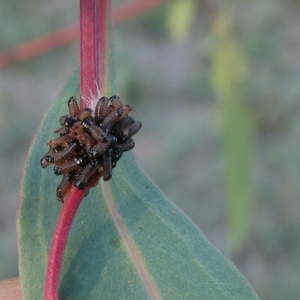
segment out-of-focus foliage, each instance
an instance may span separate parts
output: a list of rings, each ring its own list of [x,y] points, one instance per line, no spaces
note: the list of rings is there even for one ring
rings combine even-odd
[[[166,24],[172,38],[176,41],[180,41],[186,38],[189,33],[194,20],[195,20],[197,12],[197,8],[198,4],[197,1],[191,0],[184,0],[186,1],[179,0],[175,0],[170,2],[168,6],[168,11],[166,15]]]
[[[254,119],[249,109],[245,104],[245,87],[247,83],[248,73],[246,60],[240,46],[230,33],[230,29],[224,16],[219,13],[212,21],[212,30],[215,37],[215,44],[211,56],[212,87],[217,97],[220,122],[220,131],[223,143],[224,159],[224,168],[226,187],[226,192],[228,192],[228,215],[227,215],[230,246],[236,252],[243,244],[247,237],[247,230],[252,212],[253,195],[252,178],[253,145],[254,133]]]
[[[121,96],[136,109],[143,124],[143,133],[136,138],[136,153],[143,168],[165,193],[195,221],[211,242],[230,257],[250,282],[261,299],[283,300],[298,300],[300,292],[299,284],[300,236],[300,184],[300,100],[300,70],[299,66],[300,40],[300,1],[261,0],[245,1],[218,1],[223,6],[217,7],[219,12],[230,20],[230,35],[246,59],[248,72],[243,98],[243,106],[254,115],[256,133],[253,142],[252,173],[254,192],[248,232],[239,251],[232,253],[228,248],[227,214],[228,192],[224,179],[225,164],[222,138],[220,132],[220,107],[212,83],[212,69],[211,58],[217,41],[212,31],[210,15],[201,1],[186,39],[181,43],[174,43],[170,38],[166,23],[168,7],[164,6],[128,21],[116,27],[116,43],[119,87]],[[0,171],[0,241],[0,277],[4,278],[15,275],[17,267],[15,245],[14,219],[18,195],[18,183],[26,150],[42,115],[57,96],[78,62],[78,47],[76,43],[63,49],[58,49],[30,61],[0,71],[0,100],[3,122],[0,128],[1,142]],[[77,2],[69,0],[64,1],[13,0],[0,2],[0,51],[65,25],[72,24],[77,18]],[[6,99],[15,106],[12,111],[2,102]]]

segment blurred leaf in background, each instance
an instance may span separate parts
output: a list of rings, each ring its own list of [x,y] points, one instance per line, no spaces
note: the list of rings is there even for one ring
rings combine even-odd
[[[253,196],[252,171],[253,152],[254,122],[253,116],[245,104],[245,87],[247,83],[247,63],[242,48],[230,33],[230,28],[225,16],[218,14],[212,20],[212,27],[215,38],[215,47],[211,54],[212,68],[212,86],[218,100],[218,106],[220,121],[220,130],[222,135],[226,189],[228,193],[228,213],[227,217],[228,221],[230,247],[233,250],[239,250],[247,238],[247,230],[252,211]]]
[[[197,12],[198,2],[194,0],[184,0],[186,1],[178,0],[174,0],[169,3],[168,8],[166,15],[166,24],[171,37],[175,41],[179,42],[186,38],[189,33],[194,20],[196,19]]]

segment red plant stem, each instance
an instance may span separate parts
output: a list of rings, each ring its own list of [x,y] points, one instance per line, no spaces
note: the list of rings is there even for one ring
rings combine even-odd
[[[69,44],[77,39],[79,35],[79,25],[72,25],[38,38],[29,42],[19,45],[9,50],[0,53],[0,69],[5,67],[12,63],[18,62],[25,61],[47,52],[59,47],[61,47]],[[151,9],[167,1],[165,0],[135,0],[127,3],[121,4],[116,7],[113,12],[113,19],[115,23],[122,22],[138,14]]]
[[[105,88],[108,71],[106,68],[108,61],[108,31],[107,27],[110,9],[111,9],[111,0],[80,0],[80,56],[81,64],[80,70],[81,78],[80,82],[81,104],[81,109],[88,107],[93,107],[93,103],[98,95],[99,79],[100,77],[100,88]],[[44,300],[58,300],[59,292],[60,273],[65,249],[69,233],[77,211],[89,187],[84,190],[79,190],[73,185],[66,197],[65,202],[61,209],[55,229],[50,249],[46,273],[45,290]],[[99,180],[100,174],[94,176],[93,181],[90,186],[94,186]]]
[[[107,13],[106,6],[106,0],[80,0],[80,75],[81,109],[91,107],[92,101],[98,93],[99,79],[99,38],[101,41],[101,36],[99,36],[99,23],[98,19],[100,6]],[[61,266],[64,252],[70,229],[78,209],[89,187],[82,191],[73,186],[67,196],[65,202],[62,207],[56,226],[53,237],[50,249],[46,274],[45,289],[44,300],[57,300],[59,287]],[[92,186],[100,179],[94,176]],[[107,14],[103,12],[102,16],[107,23]],[[104,34],[102,38],[107,37]],[[102,7],[104,2],[105,7]],[[106,75],[102,74],[103,78]]]
[[[81,99],[80,103],[81,109],[88,107],[93,107],[92,103],[90,103],[90,99],[96,98],[97,93],[97,89],[99,86],[99,23],[99,17],[98,0],[80,0],[80,76],[80,89]]]
[[[67,196],[63,205],[55,227],[54,234],[51,244],[46,274],[45,287],[45,300],[58,300],[58,292],[60,276],[60,272],[65,248],[69,232],[78,208],[87,190],[79,190],[73,185],[70,191]]]
[[[105,83],[107,74],[106,72],[107,60],[106,62],[107,54],[107,19],[104,17],[107,15],[108,9],[108,2],[110,1],[104,0],[99,0],[102,1],[102,6],[100,11],[99,12],[99,18],[98,22],[99,30],[99,52],[101,59],[99,62],[100,77],[99,78],[99,86],[101,92],[102,90],[103,95],[106,94],[105,87]]]

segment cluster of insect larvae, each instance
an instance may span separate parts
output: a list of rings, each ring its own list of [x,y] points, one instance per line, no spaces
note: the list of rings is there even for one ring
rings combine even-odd
[[[48,142],[49,150],[42,158],[40,162],[42,167],[44,168],[53,163],[55,175],[63,175],[62,180],[57,189],[57,197],[59,201],[63,203],[65,196],[73,184],[78,188],[83,190],[89,185],[92,178],[98,180],[102,176],[105,181],[111,179],[113,169],[124,152],[130,150],[134,147],[135,143],[132,136],[138,132],[142,126],[141,122],[134,120],[129,114],[133,109],[128,105],[123,105],[121,99],[117,96],[108,97],[101,97],[98,101],[94,112],[89,108],[80,111],[78,104],[74,96],[68,100],[69,115],[65,115],[60,118],[59,122],[61,126],[55,133],[59,134],[59,137]]]

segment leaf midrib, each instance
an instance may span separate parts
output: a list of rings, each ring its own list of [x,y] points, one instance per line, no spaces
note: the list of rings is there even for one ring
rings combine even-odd
[[[222,290],[224,294],[224,296],[227,296],[227,299],[230,300],[231,298],[229,294],[225,291],[223,287],[211,274],[203,263],[199,263],[197,259],[201,260],[201,258],[196,255],[196,251],[193,248],[189,247],[189,248],[193,253],[193,259],[200,267],[200,268],[204,270],[207,275],[211,278],[214,283],[216,283],[216,286],[219,286],[220,290]],[[127,185],[128,189],[130,187],[131,189],[139,198],[143,203],[147,203],[147,207],[155,214],[160,216],[155,209],[154,210],[150,202],[147,202],[147,201],[143,199],[143,195],[139,192],[139,189],[135,189],[132,183],[128,180],[123,168],[119,168],[119,172],[121,170],[122,175],[122,179],[129,185]],[[163,218],[160,218],[164,224],[166,224],[170,230],[171,229],[183,242],[186,239],[176,233],[178,232]],[[134,244],[135,244],[137,249],[139,249],[135,242]],[[119,212],[119,210],[116,204],[115,204],[118,211]],[[124,226],[126,225],[123,222]],[[132,236],[133,241],[135,241],[133,238]],[[143,187],[142,185],[139,186]]]

